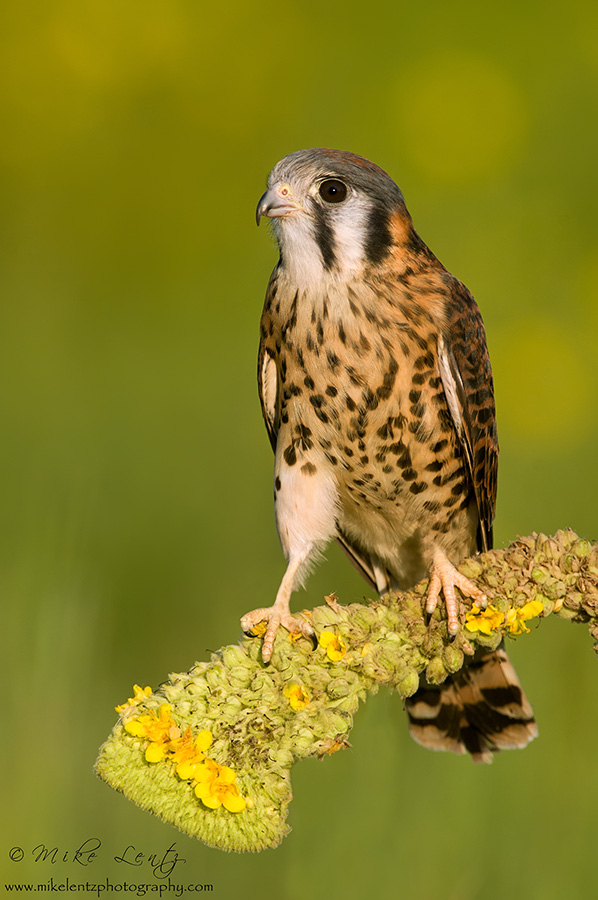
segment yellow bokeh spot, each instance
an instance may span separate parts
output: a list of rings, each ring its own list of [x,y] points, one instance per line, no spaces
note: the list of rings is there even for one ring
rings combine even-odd
[[[455,51],[451,54],[434,55],[409,68],[407,76],[402,76],[397,86],[396,101],[400,143],[427,178],[441,182],[450,182],[491,177],[504,169],[519,155],[524,153],[527,118],[523,97],[506,69],[496,62]]]

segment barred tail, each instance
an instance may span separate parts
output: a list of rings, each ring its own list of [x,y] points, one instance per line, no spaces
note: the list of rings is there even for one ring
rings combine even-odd
[[[493,753],[503,749],[522,748],[538,735],[538,731],[531,706],[522,689],[515,671],[504,649],[500,647],[496,652],[480,651],[457,673],[439,685],[429,685],[424,679],[418,692],[406,701],[410,732],[417,742],[431,750],[442,750],[460,754],[469,752],[475,762],[492,763]]]

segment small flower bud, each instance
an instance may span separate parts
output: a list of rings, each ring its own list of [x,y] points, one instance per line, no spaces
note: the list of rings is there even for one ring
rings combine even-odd
[[[580,539],[575,544],[573,548],[573,552],[578,556],[583,558],[589,556],[592,550],[592,544],[586,540]]]
[[[436,655],[429,663],[426,669],[425,676],[426,674],[426,680],[431,684],[439,684],[445,681],[448,673],[441,657]]]
[[[420,681],[419,674],[413,670],[397,684],[397,689],[401,697],[404,699],[415,694],[419,687]]]
[[[463,664],[464,656],[463,651],[453,645],[449,645],[444,650],[443,655],[444,663],[448,671],[452,673],[459,671]]]

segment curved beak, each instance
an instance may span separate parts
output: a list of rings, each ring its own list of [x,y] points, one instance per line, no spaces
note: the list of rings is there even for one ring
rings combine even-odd
[[[256,213],[256,221],[259,226],[262,215],[270,218],[283,217],[302,209],[300,205],[291,199],[291,194],[289,186],[283,183],[278,183],[271,187],[263,194],[258,203]]]

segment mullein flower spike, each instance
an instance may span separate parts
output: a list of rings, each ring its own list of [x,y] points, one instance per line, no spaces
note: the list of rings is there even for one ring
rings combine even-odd
[[[117,708],[120,719],[102,748],[95,767],[100,776],[135,803],[209,845],[225,850],[254,851],[277,846],[289,830],[286,819],[291,793],[290,770],[295,761],[311,756],[322,758],[349,745],[348,738],[359,702],[385,685],[395,688],[403,699],[416,694],[422,672],[430,684],[439,684],[460,669],[478,648],[496,649],[503,640],[527,634],[529,621],[551,615],[588,624],[591,635],[598,642],[598,548],[569,531],[559,531],[552,539],[541,534],[519,539],[505,550],[487,553],[463,562],[459,569],[482,585],[490,600],[486,609],[461,609],[462,626],[454,637],[449,636],[444,611],[437,610],[426,625],[423,614],[427,584],[423,582],[412,591],[369,603],[344,606],[336,602],[314,609],[310,619],[320,644],[315,652],[308,640],[293,641],[282,628],[276,638],[271,664],[263,665],[260,638],[243,637],[239,645],[228,646],[213,654],[209,662],[198,663],[187,673],[174,674],[155,692],[135,685],[134,696]]]

